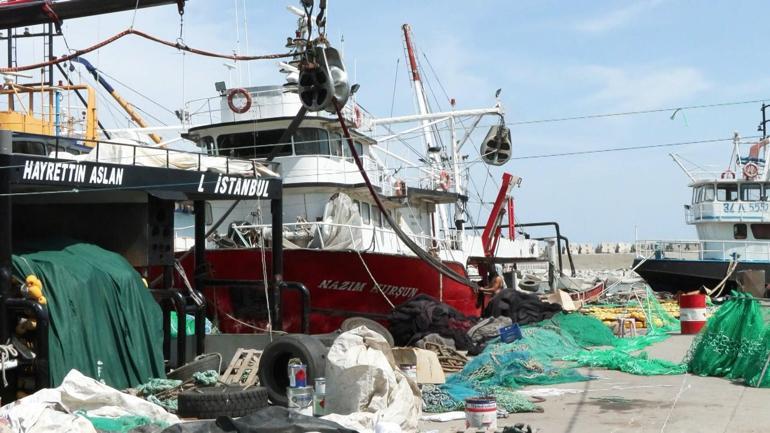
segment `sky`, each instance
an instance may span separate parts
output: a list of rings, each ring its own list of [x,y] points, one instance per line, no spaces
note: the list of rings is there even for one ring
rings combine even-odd
[[[411,24],[420,58],[436,93],[434,109],[446,109],[448,105],[440,86],[457,102],[457,109],[490,107],[497,88],[512,132],[514,159],[504,166],[490,168],[490,176],[498,181],[505,171],[524,178],[520,188],[514,191],[518,222],[558,221],[571,242],[631,241],[638,239],[694,239],[694,228],[685,224],[683,206],[690,198],[688,179],[669,156],[672,151],[691,161],[726,167],[732,146],[729,141],[546,158],[528,158],[539,155],[731,138],[735,130],[745,137],[754,136],[761,118],[760,102],[681,110],[674,115],[674,108],[770,99],[770,59],[764,54],[765,29],[760,18],[770,14],[770,3],[759,1],[744,2],[675,0],[566,2],[552,0],[488,1],[381,1],[329,0],[329,37],[333,44],[343,50],[347,67],[360,87],[356,101],[378,116],[413,114],[414,104],[404,58],[401,24]],[[165,123],[175,123],[172,112],[188,100],[215,96],[214,81],[246,85],[282,84],[274,61],[239,63],[237,71],[229,72],[225,61],[180,54],[175,50],[130,36],[87,56],[102,71],[159,102],[165,109],[144,99],[117,83],[112,83],[132,102]],[[263,0],[189,0],[185,13],[183,40],[187,45],[211,51],[262,54],[284,52],[285,39],[294,32],[296,18],[284,8],[300,2]],[[173,41],[179,36],[179,16],[172,6],[67,21],[63,29],[70,49],[89,46],[130,26]],[[476,166],[471,172],[479,194],[471,194],[472,208],[482,222],[486,214],[475,212],[479,200],[492,201],[496,193],[484,167]],[[524,124],[520,122],[663,108],[672,108],[658,113]],[[121,116],[102,109],[102,120],[116,126],[127,126]],[[43,46],[19,45],[23,56],[39,59]],[[467,144],[462,153],[479,156],[477,148]],[[56,39],[57,53],[66,52],[62,39]]]

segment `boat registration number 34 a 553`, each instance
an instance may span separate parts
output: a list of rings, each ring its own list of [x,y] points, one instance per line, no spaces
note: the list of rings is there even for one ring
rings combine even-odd
[[[768,211],[769,207],[768,202],[752,202],[750,203],[724,203],[722,211],[725,213],[755,212],[763,212]]]
[[[320,289],[357,292],[363,292],[368,290],[372,292],[379,292],[377,287],[366,282],[352,281],[328,280],[329,279],[320,281],[317,287]],[[388,296],[411,298],[418,293],[418,289],[414,287],[399,286],[384,284],[380,284],[379,289]]]

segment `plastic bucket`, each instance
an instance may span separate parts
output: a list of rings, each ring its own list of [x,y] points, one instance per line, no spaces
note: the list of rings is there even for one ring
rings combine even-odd
[[[466,399],[465,404],[466,428],[474,428],[497,429],[497,410],[496,399],[493,397],[476,397]]]
[[[313,416],[313,387],[301,387],[297,388],[287,387],[288,408],[293,411],[304,415]]]
[[[681,334],[697,334],[703,327],[706,323],[707,319],[706,315],[707,311],[706,306],[706,295],[702,294],[690,294],[688,295],[680,295],[679,300]]]

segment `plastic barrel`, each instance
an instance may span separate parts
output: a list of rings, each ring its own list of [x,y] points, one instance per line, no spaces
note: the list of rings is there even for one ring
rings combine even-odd
[[[703,327],[706,323],[706,295],[702,294],[692,294],[688,295],[681,295],[679,298],[680,316],[681,334],[697,334]]]

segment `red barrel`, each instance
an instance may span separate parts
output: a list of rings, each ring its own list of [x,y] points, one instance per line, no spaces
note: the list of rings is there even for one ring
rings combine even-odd
[[[706,323],[707,319],[706,315],[707,311],[706,306],[706,294],[691,294],[689,295],[680,295],[679,299],[680,315],[681,334],[697,334],[703,327]]]

